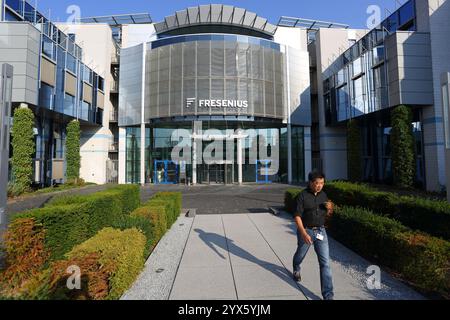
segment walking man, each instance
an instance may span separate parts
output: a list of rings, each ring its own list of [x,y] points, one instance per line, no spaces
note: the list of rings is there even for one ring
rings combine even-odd
[[[295,215],[295,220],[297,227],[297,237],[298,247],[293,259],[293,275],[295,280],[301,282],[301,264],[305,257],[312,244],[318,257],[320,269],[321,291],[324,300],[333,300],[334,296],[331,270],[330,264],[328,238],[325,228],[326,217],[333,212],[333,205],[323,190],[325,182],[325,177],[322,173],[316,172],[309,173],[309,186],[299,196],[297,202],[297,209]]]

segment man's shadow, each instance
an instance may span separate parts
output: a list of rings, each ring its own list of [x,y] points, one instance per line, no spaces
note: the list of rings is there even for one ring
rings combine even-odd
[[[218,234],[206,232],[197,228],[193,230],[198,233],[200,239],[220,257],[226,259],[217,249],[218,248],[228,251],[232,254],[255,264],[269,271],[294,288],[298,290],[300,289],[308,298],[317,299],[321,300],[319,297],[302,285],[297,283],[292,279],[292,275],[285,268],[263,260],[259,259],[251,254],[251,253],[237,246],[232,239],[226,238]]]

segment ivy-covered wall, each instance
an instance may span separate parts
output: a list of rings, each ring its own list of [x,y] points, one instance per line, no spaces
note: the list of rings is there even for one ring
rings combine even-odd
[[[12,155],[12,170],[14,179],[13,192],[15,195],[19,195],[29,190],[31,185],[33,172],[32,159],[35,149],[35,144],[33,128],[34,126],[34,113],[28,108],[19,108],[14,110],[13,123],[11,131],[13,152]]]
[[[80,171],[80,164],[81,160],[80,151],[80,122],[74,120],[69,123],[67,127],[66,148],[67,166],[66,175],[68,182],[73,182],[77,183],[79,179]]]
[[[391,136],[392,164],[393,180],[395,185],[399,187],[412,187],[414,182],[415,170],[414,139],[412,124],[412,112],[410,108],[404,105],[400,105],[391,111],[391,123],[392,127]]]

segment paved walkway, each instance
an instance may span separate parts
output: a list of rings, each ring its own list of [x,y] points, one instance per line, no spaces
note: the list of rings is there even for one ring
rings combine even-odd
[[[292,280],[291,270],[292,256],[296,248],[295,224],[288,214],[277,216],[267,213],[247,213],[229,215],[197,215],[194,219],[181,217],[170,231],[162,240],[148,261],[145,269],[132,288],[124,295],[123,299],[141,299],[202,300],[221,299],[242,300],[263,299],[302,300],[321,300],[318,262],[312,247],[303,264],[302,275],[303,281],[299,284]],[[367,290],[367,268],[371,264],[330,238],[330,246],[335,294],[337,300],[366,300],[423,299],[423,297],[382,271],[381,278],[382,287],[378,290]]]

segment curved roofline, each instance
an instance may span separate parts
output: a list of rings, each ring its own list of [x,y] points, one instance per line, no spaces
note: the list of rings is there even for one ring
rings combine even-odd
[[[228,5],[216,4],[212,4],[208,5],[200,5],[197,7],[190,7],[181,11],[177,11],[174,15],[166,16],[163,22],[155,23],[155,27],[157,34],[165,33],[174,30],[193,26],[204,25],[219,25],[239,27],[256,31],[265,34],[269,36],[273,36],[277,30],[277,26],[270,24],[267,19],[260,17],[255,13],[248,11],[245,9]]]

